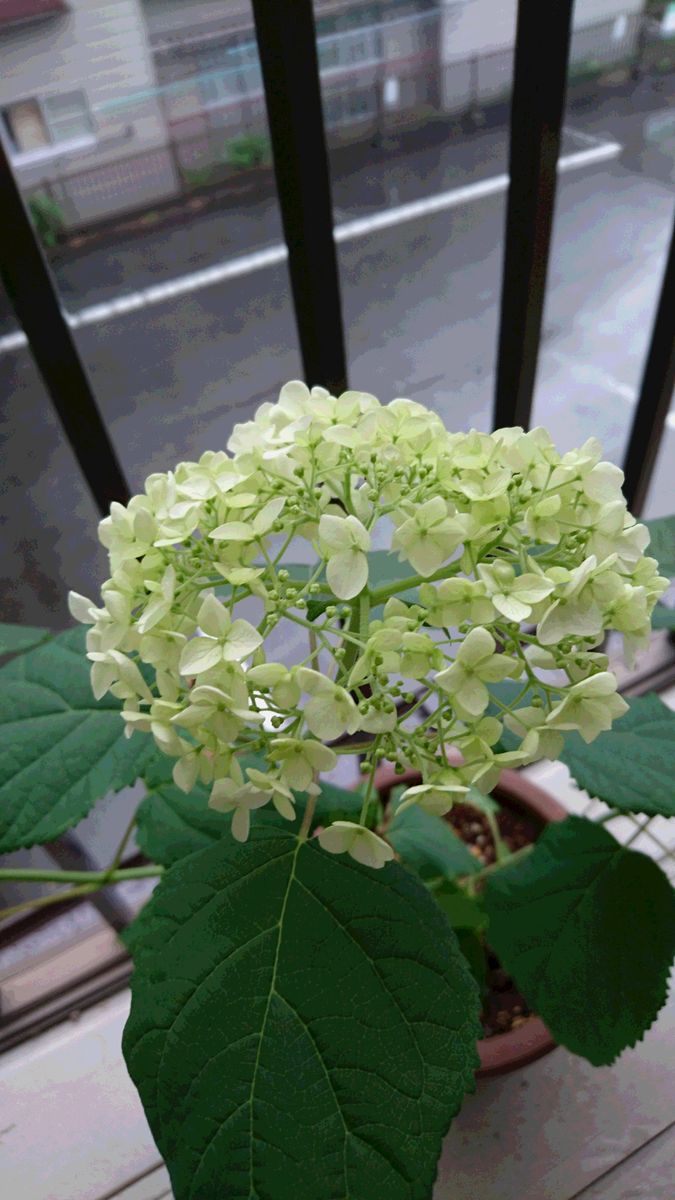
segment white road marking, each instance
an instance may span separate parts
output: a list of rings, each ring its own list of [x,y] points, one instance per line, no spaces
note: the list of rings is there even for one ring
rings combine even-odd
[[[596,386],[621,399],[632,407],[638,402],[638,394],[637,390],[621,381],[605,370],[588,363],[583,364],[564,353],[554,350],[548,350],[550,357],[579,380],[587,383],[591,386]],[[670,429],[675,429],[675,410],[670,410],[666,417],[666,426]]]
[[[75,313],[64,312],[69,325],[74,329],[98,323],[233,279],[284,262],[288,255],[285,244],[277,244],[268,248],[237,257],[194,272],[86,307]],[[344,243],[389,228],[473,202],[506,191],[509,180],[507,173],[496,176],[335,225],[334,234],[337,243]],[[622,144],[611,141],[559,158],[558,171],[564,173],[615,158],[621,153]],[[0,338],[0,354],[19,349],[28,344],[23,331],[16,331]]]

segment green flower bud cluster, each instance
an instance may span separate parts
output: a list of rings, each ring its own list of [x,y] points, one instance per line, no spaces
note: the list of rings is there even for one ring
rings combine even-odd
[[[648,640],[652,608],[667,586],[654,559],[645,556],[649,532],[626,512],[620,469],[601,460],[601,447],[591,438],[581,449],[560,455],[544,429],[449,433],[437,416],[416,402],[399,398],[384,406],[372,395],[351,390],[339,396],[292,381],[250,421],[235,427],[227,448],[152,476],[126,507],[115,503],[98,530],[111,562],[100,605],[76,594],[69,596],[72,615],[91,626],[86,639],[94,693],[121,698],[127,733],[150,732],[161,750],[175,759],[174,779],[187,792],[200,780],[212,787],[212,806],[233,815],[233,836],[247,837],[250,811],[270,802],[285,819],[294,819],[294,791],[316,791],[318,774],[333,769],[340,751],[359,746],[370,781],[381,757],[422,772],[423,784],[408,790],[405,801],[442,813],[474,783],[489,791],[503,766],[559,755],[568,729],[591,741],[626,709],[599,647],[608,628],[622,633],[628,657]],[[376,867],[391,857],[388,845],[365,827],[342,822],[320,835],[327,851],[348,852]],[[291,629],[307,635],[308,652],[288,664],[271,651]],[[376,544],[399,556],[400,579],[379,583]],[[243,770],[237,758],[243,750],[264,755],[268,771]],[[498,748],[505,726],[519,742],[508,754]],[[511,680],[508,704],[493,686]]]

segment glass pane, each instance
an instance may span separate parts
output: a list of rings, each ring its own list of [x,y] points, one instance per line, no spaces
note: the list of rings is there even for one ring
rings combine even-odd
[[[67,612],[66,595],[69,587],[86,594],[103,578],[104,556],[95,536],[98,514],[28,350],[23,346],[4,350],[0,341],[0,387],[3,396],[2,455],[4,465],[4,486],[0,494],[0,525],[3,530],[3,549],[0,576],[0,620],[48,627],[58,630],[72,623]]]
[[[451,428],[489,427],[503,235],[507,131],[505,103],[510,89],[514,16],[494,15],[488,31],[479,1],[443,6],[410,0],[406,2],[347,6],[339,18],[322,15],[323,4],[315,3],[326,124],[328,128],[336,224],[348,228],[339,245],[352,385],[374,392],[384,400],[400,395],[413,397],[438,411]],[[351,235],[349,225],[356,218],[360,227]]]
[[[91,132],[91,123],[84,95],[80,92],[74,92],[66,94],[48,97],[43,102],[53,141],[56,143],[88,136]]]
[[[621,465],[630,430],[658,300],[672,224],[672,196],[675,177],[675,127],[671,105],[675,41],[663,37],[658,23],[640,13],[625,14],[619,4],[600,21],[586,6],[578,6],[572,42],[565,125],[567,168],[560,177],[534,420],[549,427],[557,442],[566,450],[593,434],[602,440],[606,456]],[[672,474],[675,463],[675,442],[670,422],[664,435],[650,503],[651,511],[672,509]]]

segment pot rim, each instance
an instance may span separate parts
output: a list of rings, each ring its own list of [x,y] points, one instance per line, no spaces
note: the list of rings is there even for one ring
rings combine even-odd
[[[476,1072],[476,1078],[481,1079],[500,1075],[525,1066],[555,1049],[557,1045],[541,1018],[533,1015],[517,1028],[476,1041],[480,1064]],[[515,769],[504,769],[494,790],[496,798],[506,805],[534,816],[542,826],[564,820],[569,814],[562,804],[537,784]],[[393,788],[403,783],[412,786],[422,781],[420,773],[410,768],[398,776],[391,765],[385,764],[375,773],[375,785],[382,801],[386,803]]]

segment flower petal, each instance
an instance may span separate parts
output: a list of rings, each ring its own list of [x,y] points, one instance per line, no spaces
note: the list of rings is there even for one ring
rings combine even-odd
[[[241,661],[254,652],[262,643],[262,636],[246,619],[238,618],[231,626],[226,636],[223,646],[223,657],[225,661]]]
[[[347,601],[359,594],[367,584],[368,578],[368,562],[365,554],[359,550],[351,549],[334,554],[329,560],[326,571],[328,583],[336,597]]]
[[[222,659],[222,647],[218,641],[210,637],[203,637],[197,636],[186,643],[181,654],[179,665],[179,673],[185,675],[197,675],[217,665]]]

